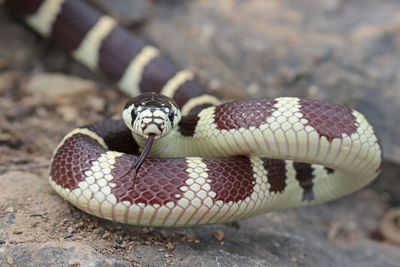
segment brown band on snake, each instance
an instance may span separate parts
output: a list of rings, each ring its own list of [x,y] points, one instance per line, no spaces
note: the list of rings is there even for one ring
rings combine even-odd
[[[311,164],[298,162],[293,162],[293,166],[296,171],[296,179],[303,190],[303,196],[302,200],[305,201],[311,201],[314,199],[313,184],[313,179],[315,178],[313,174],[313,169]]]
[[[229,158],[221,159],[217,164],[213,159],[203,160],[206,164],[208,169],[209,177],[211,180],[211,190],[217,193],[216,194],[215,201],[222,200],[225,204],[231,201],[236,202],[243,200],[248,197],[253,193],[255,180],[250,160],[246,157],[237,157],[235,158]]]
[[[77,0],[65,0],[62,4],[60,12],[57,16],[53,25],[50,38],[54,40],[59,46],[68,51],[71,52],[78,48],[86,34],[93,28],[102,16],[102,14],[83,1]],[[99,58],[98,66],[101,71],[114,81],[119,81],[123,76],[128,66],[142,50],[148,44],[132,35],[131,33],[119,26],[115,26],[105,37],[102,41],[98,52]],[[152,92],[160,92],[163,86],[181,69],[169,60],[162,56],[157,56],[144,66],[139,85],[141,93]],[[180,108],[191,98],[205,94],[205,88],[195,81],[190,80],[183,83],[177,90],[173,98],[177,103]],[[11,7],[15,6],[14,11],[24,16],[24,9],[30,9],[29,12],[37,11],[38,6],[44,1],[35,1],[31,6],[25,3],[30,1],[17,0],[15,4],[11,1],[7,1]]]
[[[275,99],[252,99],[254,100],[240,101],[236,101],[234,105],[229,105],[223,104],[216,107],[215,112],[215,122],[218,129],[223,130],[238,129],[243,128],[247,129],[251,127],[259,127],[263,123],[265,123],[267,118],[272,115],[272,113],[277,109],[273,106],[277,103]]]
[[[162,166],[168,165],[168,162],[160,164],[161,159],[156,159],[146,160],[142,166],[139,174],[134,183],[134,172],[131,172],[129,176],[124,174],[130,169],[132,162],[136,162],[137,156],[134,156],[126,154],[117,158],[116,161],[115,168],[112,170],[111,175],[116,178],[110,182],[117,184],[112,190],[112,192],[117,199],[117,202],[128,201],[135,204],[142,203],[146,205],[152,205],[156,204],[160,205],[164,205],[169,202],[173,202],[176,204],[178,200],[182,197],[182,192],[179,188],[185,184],[184,182],[188,177],[185,173],[187,165],[184,159],[170,159],[172,168],[166,168]]]
[[[78,48],[81,42],[86,35],[93,27],[102,15],[101,13],[87,5],[85,2],[74,0],[66,0],[62,5],[61,10],[56,19],[51,31],[50,38],[57,43],[57,45],[69,52],[71,52]]]
[[[53,158],[50,171],[50,175],[55,183],[65,188],[72,190],[76,188],[79,182],[80,182],[86,178],[85,172],[89,170],[91,166],[91,162],[97,160],[105,151],[96,140],[86,135],[78,133],[67,139],[57,151]]]
[[[284,160],[274,159],[262,158],[264,168],[268,173],[268,181],[271,186],[269,189],[270,192],[279,192],[277,193],[283,192],[286,186],[286,169],[285,167],[286,165]]]
[[[12,10],[16,11],[22,16],[26,16],[30,15],[35,14],[40,6],[44,0],[29,0],[31,1],[23,0],[15,0],[11,1],[6,1],[7,6]]]
[[[125,124],[123,120],[109,120],[101,123],[93,124],[87,127],[91,131],[102,137],[102,138],[109,149],[112,150],[130,154],[139,154],[139,148],[132,136],[132,134]]]
[[[174,95],[174,99],[180,108],[181,107],[187,102],[188,98],[189,99],[200,96],[206,93],[204,87],[197,82],[193,80],[188,80],[181,84],[177,90]]]
[[[195,131],[199,118],[197,115],[190,115],[182,118],[178,125],[178,131],[184,136],[190,137],[194,135]]]
[[[206,108],[214,106],[214,104],[210,103],[206,103],[204,104],[198,105],[192,108],[188,113],[189,114],[197,114],[202,110]],[[210,95],[212,94],[207,94]]]
[[[128,31],[121,27],[118,26],[113,28],[103,41],[99,51],[99,68],[110,78],[115,81],[120,80],[128,66],[131,62],[140,52],[146,44],[142,41],[134,36]]]
[[[347,107],[333,104],[329,104],[321,101],[313,100],[301,99],[299,102],[300,107],[300,111],[303,115],[303,117],[309,121],[305,124],[312,126],[318,133],[322,138],[322,136],[326,137],[330,142],[335,138],[342,138],[342,134],[346,134],[349,136],[357,131],[356,119],[352,113],[351,109]]]
[[[145,67],[143,71],[140,83],[141,92],[144,93],[154,92],[159,93],[163,87],[179,70],[177,66],[162,56],[157,56],[148,63]]]

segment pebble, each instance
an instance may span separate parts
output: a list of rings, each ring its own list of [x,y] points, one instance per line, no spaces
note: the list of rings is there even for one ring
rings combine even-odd
[[[63,106],[58,106],[56,110],[63,118],[64,120],[68,122],[72,122],[76,120],[79,116],[78,110],[73,106],[67,105],[61,105]]]
[[[8,207],[8,209],[7,207],[5,211],[9,213],[11,213],[15,212],[15,209],[12,207]]]
[[[13,258],[9,256],[6,257],[7,263],[11,266],[15,266],[15,263]]]
[[[224,232],[220,230],[216,230],[218,231],[214,231],[213,234],[214,238],[218,240],[219,241],[221,241],[224,237]]]
[[[106,239],[110,237],[111,235],[111,233],[107,232],[105,232],[102,237],[104,239]]]
[[[173,244],[170,242],[169,241],[166,245],[166,248],[170,249],[168,250],[173,250],[175,248]]]

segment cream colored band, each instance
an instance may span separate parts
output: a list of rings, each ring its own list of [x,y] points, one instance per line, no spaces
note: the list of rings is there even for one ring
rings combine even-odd
[[[171,98],[173,98],[174,95],[178,88],[184,83],[189,80],[191,80],[194,78],[194,74],[191,72],[187,70],[182,70],[178,72],[165,84],[160,93]]]
[[[75,58],[83,63],[91,69],[96,70],[98,66],[99,58],[99,52],[102,42],[108,35],[111,31],[117,24],[115,20],[108,16],[102,16],[93,28],[88,32],[79,46],[76,50],[72,53]]]
[[[182,115],[186,115],[195,107],[204,104],[208,104],[217,105],[221,103],[216,97],[209,95],[200,95],[202,96],[195,97],[189,100],[185,103],[181,109],[181,110]]]
[[[88,129],[84,128],[76,128],[67,134],[59,144],[55,150],[56,151],[64,144],[66,140],[74,135],[79,134],[87,135],[88,136],[94,139],[99,142],[100,145],[105,148],[108,148],[103,139],[104,138],[102,138],[94,132]]]
[[[36,13],[26,18],[27,23],[33,27],[37,31],[42,35],[46,37],[50,34],[53,25],[61,9],[64,0],[45,0],[40,6]]]
[[[119,82],[119,86],[124,93],[131,97],[137,96],[140,92],[139,86],[142,76],[143,71],[146,66],[149,62],[160,54],[159,50],[152,46],[149,45],[144,47],[141,51],[130,63]]]

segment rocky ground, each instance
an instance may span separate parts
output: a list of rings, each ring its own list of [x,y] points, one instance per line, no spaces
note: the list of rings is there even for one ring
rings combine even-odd
[[[127,99],[99,74],[93,74],[50,43],[37,36],[9,13],[0,0],[0,266],[298,266],[399,266],[400,226],[383,219],[400,203],[400,88],[400,2],[393,0],[323,0],[240,1],[236,0],[149,1],[136,4],[131,0],[90,0],[95,4],[114,15],[134,32],[157,46],[178,64],[193,70],[210,89],[228,98],[294,96],[325,100],[350,106],[364,113],[376,128],[385,151],[385,161],[382,175],[369,187],[355,194],[325,205],[265,214],[229,225],[216,225],[174,229],[160,229],[133,227],[100,220],[75,209],[52,191],[47,181],[48,166],[52,151],[65,133],[79,125],[120,117],[120,111]]]

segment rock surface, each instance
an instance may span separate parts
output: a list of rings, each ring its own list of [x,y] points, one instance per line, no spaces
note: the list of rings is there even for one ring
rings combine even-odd
[[[223,266],[397,266],[400,261],[400,248],[385,241],[379,230],[379,221],[391,204],[399,205],[400,143],[400,92],[398,88],[400,74],[400,44],[398,34],[400,26],[400,2],[393,0],[382,1],[362,0],[328,0],[236,1],[222,0],[176,1],[154,1],[153,5],[146,5],[140,20],[147,18],[147,22],[136,33],[159,47],[168,56],[180,65],[194,70],[205,84],[228,98],[298,96],[319,99],[348,105],[364,113],[378,130],[385,152],[384,172],[379,179],[367,189],[337,201],[319,206],[265,214],[230,225],[216,225],[174,229],[152,229],[115,224],[87,215],[68,204],[52,191],[47,181],[47,170],[51,153],[64,134],[76,126],[118,116],[127,98],[121,95],[103,78],[72,61],[63,52],[42,40],[8,14],[4,7],[0,6],[0,266]],[[62,72],[65,88],[77,82],[76,77],[93,80],[97,86],[90,82],[89,90],[84,90],[85,97],[52,100],[30,89],[38,78],[55,76],[46,72]],[[118,15],[126,22],[138,20],[137,13],[131,17],[125,13]]]

